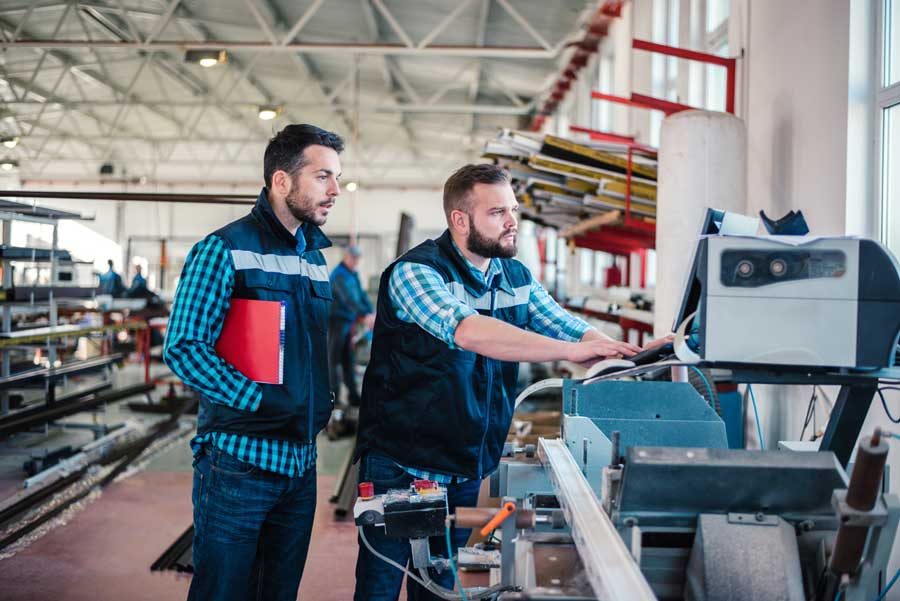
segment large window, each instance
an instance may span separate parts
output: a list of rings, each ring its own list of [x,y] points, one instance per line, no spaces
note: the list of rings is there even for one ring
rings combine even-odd
[[[613,72],[614,56],[609,48],[613,44],[601,44],[597,62],[597,71],[596,75],[597,83],[596,89],[602,93],[615,94],[613,83]],[[595,101],[591,103],[592,119],[592,129],[609,132],[613,130],[612,115],[612,103]]]
[[[653,8],[652,41],[658,43],[675,47],[679,46],[679,0],[654,0]],[[656,97],[674,101],[678,101],[678,59],[674,57],[653,53],[651,60],[651,77],[652,95]],[[658,146],[661,126],[664,115],[658,111],[652,111],[650,118],[650,145]]]
[[[880,44],[881,50],[879,54],[881,75],[878,79],[879,85],[876,94],[876,109],[878,113],[878,137],[880,141],[879,182],[881,239],[896,254],[900,254],[900,0],[882,0],[879,20]]]

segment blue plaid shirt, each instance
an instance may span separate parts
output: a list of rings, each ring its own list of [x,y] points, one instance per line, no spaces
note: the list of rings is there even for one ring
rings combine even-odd
[[[454,337],[460,321],[478,312],[453,295],[437,271],[431,267],[411,262],[400,262],[395,266],[389,281],[389,298],[397,309],[397,318],[405,322],[416,324],[452,348],[457,348]],[[532,279],[528,307],[528,329],[542,335],[571,342],[579,341],[593,327],[582,320],[567,313],[549,294],[537,280]],[[480,270],[461,254],[470,272],[490,285],[494,278],[501,275],[502,267],[499,259],[491,259],[487,272]],[[442,484],[465,481],[464,479],[444,474],[411,468],[398,464],[408,473],[417,478],[432,480]],[[454,250],[460,251],[454,242]]]
[[[229,306],[234,284],[234,267],[230,253],[220,237],[210,236],[195,245],[186,259],[168,324],[164,354],[166,363],[176,375],[210,401],[246,411],[257,411],[262,397],[262,387],[246,377],[220,358],[214,351]],[[190,444],[195,456],[209,443],[231,456],[265,470],[297,478],[316,463],[316,443],[299,443],[221,432],[210,432],[193,438]],[[306,241],[302,235],[298,237],[298,253],[303,251]]]

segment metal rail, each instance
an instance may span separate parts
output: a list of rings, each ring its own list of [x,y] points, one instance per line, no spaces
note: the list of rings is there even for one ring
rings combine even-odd
[[[597,597],[606,601],[657,601],[656,597],[591,488],[571,454],[560,439],[549,440],[541,438],[539,442],[539,456],[549,475],[566,520],[571,529],[572,537],[585,569],[588,581]]]
[[[154,385],[141,383],[109,391],[84,400],[57,406],[52,406],[39,413],[28,415],[23,417],[13,414],[0,420],[0,437],[19,432],[35,426],[45,424],[61,418],[81,412],[91,410],[104,404],[115,402],[131,396],[145,393],[153,390]]]
[[[59,367],[50,367],[25,370],[5,377],[0,377],[0,389],[12,386],[13,384],[38,378],[52,379],[108,366],[110,364],[122,360],[125,356],[121,353],[117,353],[65,364]]]
[[[84,336],[91,334],[123,330],[146,330],[148,326],[143,322],[127,322],[119,324],[113,324],[102,326],[84,328],[80,328],[76,330],[61,330],[59,327],[54,330],[47,329],[44,333],[35,334],[30,331],[24,330],[16,333],[17,337],[0,339],[0,348],[36,343],[55,339]]]

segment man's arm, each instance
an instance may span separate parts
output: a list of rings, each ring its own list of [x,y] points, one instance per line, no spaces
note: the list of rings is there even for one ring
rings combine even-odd
[[[164,360],[171,370],[189,386],[202,394],[211,401],[242,410],[256,411],[263,395],[261,387],[228,364],[215,353],[214,346],[221,332],[234,284],[234,268],[230,254],[220,238],[211,236],[194,246],[187,258],[180,279],[168,325],[164,348]]]
[[[640,351],[640,347],[624,342],[601,339],[588,339],[578,342],[570,342],[552,338],[518,328],[496,319],[479,315],[473,315],[462,320],[456,330],[455,341],[459,347],[493,358],[506,361],[539,362],[561,360],[583,363],[621,355],[628,357]]]
[[[540,283],[535,280],[532,284],[529,305],[529,325],[533,330],[548,336],[570,340],[579,340],[583,342],[594,341],[614,341],[612,338],[567,312],[550,296]],[[670,335],[647,343],[643,349],[650,349],[672,341],[673,337]]]
[[[413,263],[399,263],[389,279],[389,296],[400,312],[398,318],[416,324],[452,348],[461,348],[496,359],[508,361],[548,361],[565,359],[581,362],[622,354],[630,355],[640,349],[632,345],[611,341],[569,342],[526,331],[496,319],[480,315],[472,308],[464,304],[450,292],[440,276],[433,268]]]

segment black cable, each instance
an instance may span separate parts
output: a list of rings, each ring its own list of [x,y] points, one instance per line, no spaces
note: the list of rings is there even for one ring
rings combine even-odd
[[[806,430],[813,415],[815,410],[815,403],[817,399],[815,386],[813,387],[813,391],[810,399],[808,405],[806,413],[805,419],[799,439],[802,441]]]
[[[888,408],[886,400],[883,394],[883,390],[887,390],[900,391],[900,387],[891,387],[890,386],[876,389],[881,401],[885,413],[888,418],[891,422],[896,424],[900,424],[900,417],[896,418],[893,417]]]

